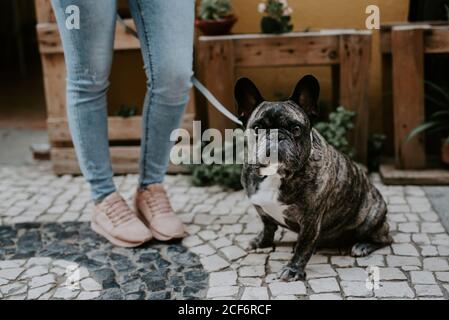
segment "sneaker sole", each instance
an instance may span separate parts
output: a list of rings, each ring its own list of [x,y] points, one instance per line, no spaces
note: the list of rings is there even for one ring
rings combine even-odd
[[[93,231],[107,239],[108,241],[117,246],[129,248],[137,247],[150,240],[150,239],[140,242],[135,243],[133,242],[128,242],[118,239],[114,237],[104,230],[101,226],[96,223],[92,221],[91,223],[91,227]]]

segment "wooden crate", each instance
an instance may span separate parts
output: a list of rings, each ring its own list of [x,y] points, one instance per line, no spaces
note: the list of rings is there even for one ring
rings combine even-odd
[[[381,29],[381,44],[383,79],[383,93],[392,92],[392,94],[384,94],[383,104],[384,130],[390,143],[387,147],[387,151],[394,156],[395,171],[389,165],[385,165],[381,171],[382,176],[386,182],[398,184],[409,182],[412,175],[415,183],[429,184],[429,180],[439,184],[448,179],[438,179],[434,169],[425,171],[430,165],[426,155],[424,134],[406,143],[407,136],[414,128],[425,120],[424,64],[425,55],[434,54],[449,53],[449,25],[440,23],[395,23],[383,25]],[[401,170],[415,170],[412,172],[398,172]],[[417,170],[423,171],[417,175]],[[440,173],[447,171],[442,169]]]
[[[43,70],[45,93],[47,109],[47,126],[51,150],[51,159],[55,174],[78,174],[80,171],[72,144],[66,114],[65,80],[66,75],[63,51],[55,18],[51,7],[50,0],[35,0],[37,21],[37,32]],[[115,116],[108,116],[109,137],[111,144],[110,150],[112,166],[115,173],[131,173],[138,172],[138,162],[140,149],[139,144],[141,136],[141,116],[135,116],[127,118]],[[140,43],[135,37],[125,32],[124,27],[118,24],[116,31],[114,47],[115,51],[131,50],[140,51]],[[195,100],[192,90],[190,98],[182,123],[182,128],[192,131],[192,122],[195,117]],[[170,165],[169,172],[184,172],[183,167]],[[125,23],[135,29],[133,19],[125,19]]]
[[[295,66],[328,66],[332,68],[332,79],[335,90],[333,100],[357,113],[355,128],[349,138],[357,153],[357,160],[366,164],[367,156],[368,124],[369,112],[367,96],[371,53],[371,31],[343,30],[324,30],[319,32],[297,32],[280,35],[244,34],[225,36],[199,36],[199,73],[203,82],[217,97],[226,106],[234,106],[232,90],[234,85],[236,69],[240,67],[272,67]],[[223,130],[234,126],[229,120],[212,108],[207,108],[209,126]]]

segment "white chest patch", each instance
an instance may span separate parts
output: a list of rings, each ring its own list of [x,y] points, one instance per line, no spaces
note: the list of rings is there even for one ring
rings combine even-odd
[[[267,176],[264,180],[260,183],[259,188],[255,194],[251,195],[250,200],[253,204],[260,206],[264,212],[283,225],[285,225],[285,221],[283,213],[287,208],[288,206],[279,202],[278,198],[279,196],[279,190],[281,183],[281,179],[280,175],[276,173],[276,174]]]

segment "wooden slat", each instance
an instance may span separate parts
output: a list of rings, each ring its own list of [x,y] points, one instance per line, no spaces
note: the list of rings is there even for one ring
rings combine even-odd
[[[126,118],[115,116],[108,117],[109,140],[116,141],[139,140],[141,137],[141,126],[142,116],[135,116]],[[71,141],[71,136],[69,131],[68,122],[64,116],[59,118],[47,118],[47,128],[50,142],[67,142]],[[192,134],[194,115],[193,113],[186,113],[183,117],[181,127],[187,130]]]
[[[426,160],[424,140],[423,136],[416,137],[407,143],[405,141],[408,134],[425,119],[424,75],[424,52],[423,29],[397,29],[393,28],[392,35],[392,62],[393,84],[394,121],[395,141],[395,155],[397,168],[406,169],[417,169],[424,168],[426,164]]]
[[[421,28],[425,30],[424,35],[424,52],[429,54],[442,53],[449,53],[449,25],[437,26],[428,26],[421,26]],[[382,29],[381,32],[381,53],[386,54],[391,53],[391,29]],[[406,26],[402,25],[401,28],[406,28]]]
[[[55,23],[41,23],[36,26],[38,37],[39,49],[41,53],[63,53],[63,50],[57,26]],[[139,40],[132,35],[126,33],[124,27],[117,23],[116,29],[114,45],[114,50],[126,50],[139,49],[140,45]],[[132,19],[124,19],[125,23],[132,28],[135,29],[134,23]]]
[[[383,182],[388,185],[449,185],[449,170],[439,169],[413,170],[400,170],[396,169],[394,165],[381,165],[380,170],[380,174]]]
[[[65,85],[66,83],[66,73],[64,59],[64,55],[47,55],[41,55],[41,59],[43,71],[44,85],[45,94],[47,110],[47,117],[65,117],[66,113],[65,109],[66,99]]]
[[[139,173],[139,163],[140,147],[134,146],[123,147],[117,146],[119,147],[110,147],[111,161],[113,170],[115,174]],[[54,174],[80,174],[81,172],[77,161],[75,152],[73,148],[51,148],[51,157]],[[183,166],[170,164],[168,168],[168,173],[183,173],[188,172],[187,168]]]
[[[235,60],[236,67],[273,66],[310,65],[329,65],[338,63],[338,37],[332,36],[307,36],[309,37],[287,38],[283,37],[275,38],[242,39],[234,42]]]
[[[199,54],[200,66],[200,76],[204,84],[216,97],[222,104],[229,108],[234,108],[234,101],[232,92],[235,80],[234,49],[233,40],[223,40],[219,41],[214,41],[200,42]],[[217,128],[223,132],[227,128],[234,128],[235,126],[232,122],[208,103],[208,126],[211,128]],[[236,113],[234,109],[230,109],[230,111]]]
[[[36,19],[38,23],[52,23],[56,21],[51,5],[51,1],[49,0],[35,0]]]
[[[367,147],[369,123],[369,112],[368,99],[367,95],[369,82],[369,70],[371,58],[371,36],[367,35],[341,35],[340,40],[340,105],[356,112],[355,128],[350,135],[350,141],[357,151],[356,159],[362,163],[366,163],[367,159]]]
[[[388,156],[394,156],[394,140],[395,142],[394,133],[393,99],[392,84],[392,59],[391,55],[387,55],[383,54],[381,59],[382,67],[382,131],[386,136],[384,151]]]
[[[441,27],[433,27],[432,29],[425,32],[424,42],[425,52],[428,53],[449,53],[449,26]]]

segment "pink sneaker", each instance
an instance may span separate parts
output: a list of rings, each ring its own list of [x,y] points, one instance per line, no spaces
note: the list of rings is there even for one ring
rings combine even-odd
[[[118,246],[125,247],[136,247],[148,241],[152,238],[151,232],[130,208],[124,199],[116,192],[103,199],[99,204],[95,205],[92,217],[91,226],[94,231],[104,237],[112,243]]]
[[[177,238],[181,238],[185,236],[185,231],[184,226],[180,218],[175,215],[171,206],[165,190],[162,184],[151,184],[145,189],[137,191],[135,198],[135,206],[136,210],[146,224],[150,229],[154,237],[155,238],[161,241],[166,241]]]

